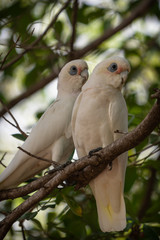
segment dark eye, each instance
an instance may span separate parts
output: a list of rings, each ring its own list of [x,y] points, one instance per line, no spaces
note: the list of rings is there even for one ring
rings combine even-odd
[[[78,71],[76,66],[71,66],[70,71],[69,70],[70,75],[76,75]]]
[[[115,72],[118,68],[117,64],[115,63],[111,63],[109,67],[107,69],[111,72]]]

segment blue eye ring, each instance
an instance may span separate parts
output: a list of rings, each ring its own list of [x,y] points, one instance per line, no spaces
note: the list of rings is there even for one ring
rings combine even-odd
[[[78,71],[77,67],[74,65],[70,67],[70,72],[69,70],[70,75],[76,75]]]
[[[115,63],[111,63],[109,67],[107,69],[111,72],[115,72],[118,68],[117,64]]]

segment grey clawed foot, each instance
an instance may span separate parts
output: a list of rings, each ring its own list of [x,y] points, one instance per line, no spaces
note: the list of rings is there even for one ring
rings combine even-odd
[[[90,151],[89,150],[89,155],[88,153],[89,157],[93,157],[92,156],[97,154],[94,153],[96,153],[100,150],[102,150],[102,147],[99,147],[97,148]]]

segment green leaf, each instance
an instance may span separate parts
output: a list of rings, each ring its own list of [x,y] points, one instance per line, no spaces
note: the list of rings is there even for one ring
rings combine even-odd
[[[43,230],[43,228],[41,224],[41,222],[36,219],[32,219],[33,222],[37,225],[39,229]]]
[[[136,216],[137,218],[137,215],[135,211],[133,203],[128,199],[130,198],[125,197],[126,210],[130,217],[136,222],[137,221]]]
[[[36,118],[39,119],[41,119],[39,118],[43,115],[44,111],[40,111],[36,113]]]
[[[61,193],[62,192],[57,192],[56,198],[56,202],[57,206],[63,199],[63,197]]]
[[[12,134],[13,137],[20,140],[25,141],[26,139],[26,137],[24,135],[20,134]]]
[[[49,212],[47,215],[47,221],[50,222],[54,222],[54,221],[56,217],[56,213],[54,212]]]
[[[56,204],[46,204],[48,205],[43,205],[45,206],[41,207],[41,210],[45,210],[49,208],[55,208]]]
[[[12,5],[5,8],[0,11],[0,19],[5,18],[8,16],[16,17],[16,16],[21,14],[23,12],[21,11],[28,10],[30,9],[27,7],[22,7],[22,5],[20,1],[15,2],[14,4],[14,1]]]
[[[7,101],[3,93],[0,91],[0,97],[1,101],[5,104],[7,104]]]
[[[34,211],[36,212],[28,212],[23,215],[19,218],[19,220],[23,220],[24,219],[28,220],[32,219],[37,215],[38,211]]]
[[[82,209],[80,205],[72,198],[67,196],[68,195],[62,194],[63,197],[66,202],[69,206],[71,210],[74,214],[78,216],[82,216]]]
[[[149,141],[152,145],[153,144],[156,142],[160,141],[160,136],[157,134],[155,134],[151,133],[149,137]]]
[[[64,207],[58,216],[59,219],[63,218],[63,217],[70,209],[70,207],[68,205]]]
[[[27,196],[23,196],[22,199],[26,200],[31,196],[29,195],[25,195]]]
[[[135,167],[127,167],[126,171],[125,182],[124,192],[126,193],[129,192],[129,191],[133,185],[137,178],[137,174],[136,169]]]
[[[63,23],[61,21],[57,21],[54,26],[54,27],[56,34],[58,34],[60,37],[63,30]]]
[[[82,219],[82,218],[74,214],[73,213],[70,209],[63,217],[62,219],[64,224],[64,232],[66,232],[68,239],[76,239],[74,240],[82,239],[86,239],[86,225]]]
[[[86,231],[85,224],[81,221],[80,220],[78,221],[79,220],[75,221],[70,225],[69,225],[67,230],[70,230],[75,238],[77,238],[78,235],[80,237],[77,239],[85,239],[86,235]]]
[[[23,82],[25,87],[28,88],[33,85],[38,81],[38,77],[39,73],[38,75],[38,70],[35,66],[30,72],[25,75],[25,77],[24,82]]]

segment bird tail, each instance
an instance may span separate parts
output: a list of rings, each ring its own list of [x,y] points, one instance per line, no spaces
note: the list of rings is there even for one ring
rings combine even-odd
[[[122,171],[121,167],[119,165],[119,160],[115,159],[112,164],[112,170],[108,170],[108,168],[104,169],[102,173],[101,173],[94,179],[90,182],[90,186],[96,200],[97,209],[99,222],[100,227],[103,232],[120,231],[122,231],[126,226],[126,212],[124,199],[123,194],[124,177]],[[124,168],[125,170],[125,165]]]
[[[27,180],[40,172],[44,169],[48,167],[49,167],[50,164],[47,162],[42,161],[38,159],[32,157],[28,157],[28,155],[23,152],[19,150],[14,157],[10,163],[7,167],[0,175],[0,190],[8,189],[13,188],[17,186],[21,183]],[[46,154],[42,154],[43,152],[38,154],[38,156],[44,158],[51,159],[51,157]]]

